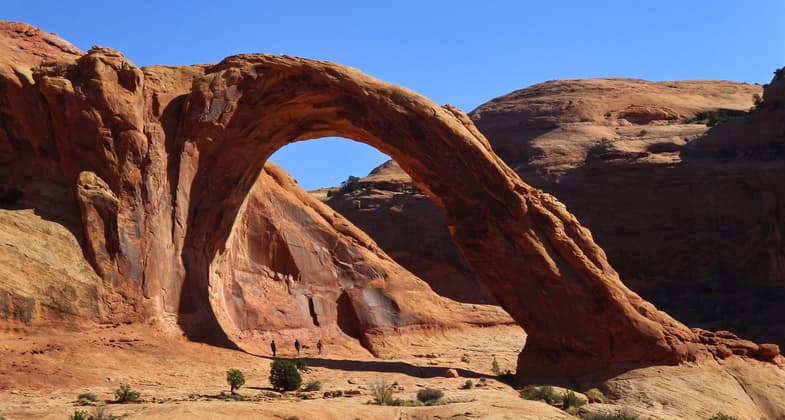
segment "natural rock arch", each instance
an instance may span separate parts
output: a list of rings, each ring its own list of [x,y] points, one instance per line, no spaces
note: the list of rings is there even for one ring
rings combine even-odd
[[[267,158],[279,148],[290,142],[328,136],[341,136],[372,145],[395,159],[421,189],[445,209],[450,231],[463,253],[505,309],[525,328],[529,336],[518,367],[520,374],[539,376],[571,374],[593,371],[621,362],[677,362],[693,356],[696,349],[687,344],[698,341],[694,333],[638,297],[623,285],[589,234],[556,199],[526,185],[492,152],[488,142],[461,111],[451,107],[440,107],[410,91],[370,78],[355,70],[327,63],[284,57],[253,55],[228,58],[195,83],[185,105],[183,140],[199,156],[188,166],[196,169],[190,177],[180,177],[180,183],[191,187],[183,255],[187,276],[184,289],[196,293],[183,300],[184,307],[209,308],[208,290],[213,290],[209,276],[212,257],[224,245],[236,213]],[[220,324],[220,308],[212,308],[213,313],[198,317],[200,325],[217,314]]]
[[[0,174],[5,181],[20,186],[43,185],[61,195],[76,187],[76,202],[83,221],[85,253],[96,271],[122,296],[123,302],[112,302],[110,311],[163,320],[163,326],[179,323],[190,336],[213,336],[221,334],[221,300],[212,298],[218,291],[211,282],[213,260],[224,245],[243,200],[268,157],[289,142],[336,135],[367,143],[392,156],[422,190],[443,208],[455,243],[505,309],[528,333],[528,342],[519,359],[518,373],[527,377],[561,377],[600,370],[615,364],[634,362],[674,363],[712,352],[725,357],[731,352],[769,359],[776,356],[776,349],[688,328],[664,314],[624,286],[589,233],[556,199],[527,185],[492,152],[488,142],[461,110],[439,106],[412,92],[339,65],[289,57],[253,55],[231,57],[214,66],[136,68],[115,51],[96,47],[86,54],[75,51],[50,53],[48,62],[33,54],[0,59],[1,137]]]

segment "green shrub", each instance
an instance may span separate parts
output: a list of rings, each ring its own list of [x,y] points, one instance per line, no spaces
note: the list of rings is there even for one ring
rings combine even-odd
[[[90,416],[89,416],[87,411],[78,409],[76,409],[73,415],[69,416],[69,420],[89,420]]]
[[[643,129],[639,131],[638,136],[641,137],[642,137],[648,134],[648,131],[644,129]]]
[[[302,381],[302,377],[294,364],[286,360],[275,360],[271,365],[271,369],[269,379],[274,388],[290,391],[296,390],[300,388]]]
[[[472,389],[474,385],[472,380],[469,379],[468,381],[467,379],[462,387],[462,389]]]
[[[441,390],[433,388],[425,388],[418,391],[417,395],[417,399],[422,402],[425,403],[436,401],[442,398],[444,394]]]
[[[543,401],[549,404],[554,404],[558,399],[559,401],[559,396],[556,394],[551,386],[532,386],[530,385],[523,388],[519,393],[520,397],[529,400]]]
[[[498,362],[495,357],[494,357],[492,361],[492,372],[496,375],[498,376],[501,372],[501,370]]]
[[[116,400],[121,403],[137,401],[139,399],[140,393],[134,390],[127,384],[121,384],[119,389],[116,390],[115,393]]]
[[[346,180],[341,182],[341,192],[344,193],[356,191],[361,189],[360,178],[356,176],[349,176]]]
[[[720,412],[715,414],[708,419],[710,420],[739,420],[738,417],[725,414]]]
[[[381,405],[392,405],[393,401],[393,385],[389,384],[383,379],[375,383],[371,384],[371,392],[374,398],[374,403]]]
[[[567,410],[570,408],[578,408],[586,402],[581,399],[572,391],[569,391],[562,396],[562,409]]]
[[[77,402],[78,403],[82,405],[86,405],[98,402],[98,398],[95,394],[91,393],[87,392],[89,393],[83,393],[78,395]]]
[[[318,391],[322,389],[322,385],[321,382],[317,381],[309,381],[304,388],[304,391]]]
[[[637,420],[638,416],[624,409],[622,409],[613,414],[607,414],[597,413],[584,415],[582,418],[584,420]]]
[[[229,383],[231,393],[235,393],[235,390],[239,389],[243,385],[245,384],[244,374],[238,369],[228,369],[226,378],[228,385]]]

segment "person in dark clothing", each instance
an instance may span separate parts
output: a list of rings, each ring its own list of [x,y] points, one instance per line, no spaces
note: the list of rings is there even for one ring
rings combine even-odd
[[[300,354],[301,345],[298,339],[296,339],[294,343],[294,344],[297,354],[298,357]]]
[[[276,345],[274,340],[271,341],[271,346],[272,354],[275,359],[276,356]]]
[[[323,344],[322,340],[320,338],[317,342],[317,344],[318,354],[320,355],[322,354]]]

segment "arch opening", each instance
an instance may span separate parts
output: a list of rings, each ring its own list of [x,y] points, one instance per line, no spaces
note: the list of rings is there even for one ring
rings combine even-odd
[[[197,309],[191,312],[181,310],[179,318],[185,332],[219,327],[225,319],[225,308],[211,307],[211,297],[220,289],[211,278],[213,262],[222,257],[237,214],[271,154],[288,143],[335,135],[365,143],[394,158],[418,187],[443,209],[454,241],[504,309],[528,331],[528,343],[519,357],[518,374],[533,377],[561,376],[604,369],[614,363],[636,362],[673,363],[693,356],[698,349],[683,343],[699,341],[692,331],[655,308],[624,286],[591,236],[557,200],[527,185],[491,151],[490,145],[465,114],[455,108],[439,106],[407,90],[373,79],[355,70],[327,63],[284,57],[255,55],[231,57],[218,65],[196,83],[186,102],[187,116],[180,136],[184,139],[178,188],[188,192],[178,199],[176,212],[187,219],[181,255],[186,272],[183,289],[194,293],[182,296],[180,308]],[[380,329],[394,325],[388,317],[381,316],[367,321]],[[371,275],[364,293],[379,297],[374,281],[380,279]],[[374,267],[364,267],[365,273],[378,273]]]

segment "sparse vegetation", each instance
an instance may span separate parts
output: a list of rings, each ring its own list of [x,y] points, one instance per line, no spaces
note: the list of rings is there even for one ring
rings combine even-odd
[[[470,360],[468,356],[464,354],[461,358],[460,360],[465,363],[470,363]]]
[[[606,396],[597,388],[592,388],[585,393],[590,402],[600,402],[604,404],[608,404],[612,401]]]
[[[340,192],[343,193],[353,192],[361,189],[360,177],[350,175],[346,180],[341,182],[342,187]]]
[[[291,391],[299,389],[302,383],[302,378],[296,366],[292,362],[285,360],[275,360],[271,365],[271,369],[269,379],[274,388],[281,389],[285,391]]]
[[[582,420],[637,420],[638,416],[626,410],[622,409],[613,414],[600,414],[602,413],[589,414],[582,416]]]
[[[115,395],[117,402],[123,403],[136,401],[139,399],[140,393],[134,390],[127,384],[121,384],[119,388],[115,391]]]
[[[543,401],[549,404],[553,404],[560,399],[551,386],[532,386],[530,385],[523,388],[519,393],[520,397],[529,400]]]
[[[426,404],[437,401],[443,398],[444,394],[441,390],[433,388],[425,388],[418,391],[417,395],[417,399],[422,402]]]
[[[642,137],[648,134],[648,131],[644,129],[643,129],[639,131],[638,136],[641,137]]]
[[[491,369],[494,374],[498,376],[501,372],[501,370],[498,362],[495,357],[494,357],[492,361],[492,365]]]
[[[99,399],[95,394],[91,393],[87,392],[89,393],[83,393],[78,395],[77,399],[77,403],[81,404],[82,405],[87,405],[95,403],[99,401]]]
[[[315,381],[311,381],[306,384],[303,390],[308,392],[313,391],[318,391],[322,389],[322,385],[321,382],[317,381],[313,380]]]
[[[465,381],[465,382],[461,388],[462,389],[472,389],[474,386],[473,380],[469,379]]]
[[[89,420],[89,416],[87,411],[86,410],[76,409],[73,415],[69,416],[69,420]]]
[[[734,118],[746,115],[746,112],[734,110],[721,109],[719,110],[704,111],[696,114],[692,122],[699,123],[703,123],[710,127],[712,127],[726,122]]]
[[[572,408],[576,409],[586,403],[581,399],[572,391],[568,391],[563,395],[561,399],[562,403],[562,410],[568,411]]]
[[[384,378],[370,385],[371,392],[374,399],[374,404],[385,405],[393,405],[393,385],[386,382]]]
[[[243,385],[245,384],[245,379],[243,373],[238,369],[228,369],[226,379],[230,387],[230,391],[232,394]]]
[[[715,414],[708,419],[711,420],[739,420],[739,418],[735,416],[728,415],[720,412]]]

